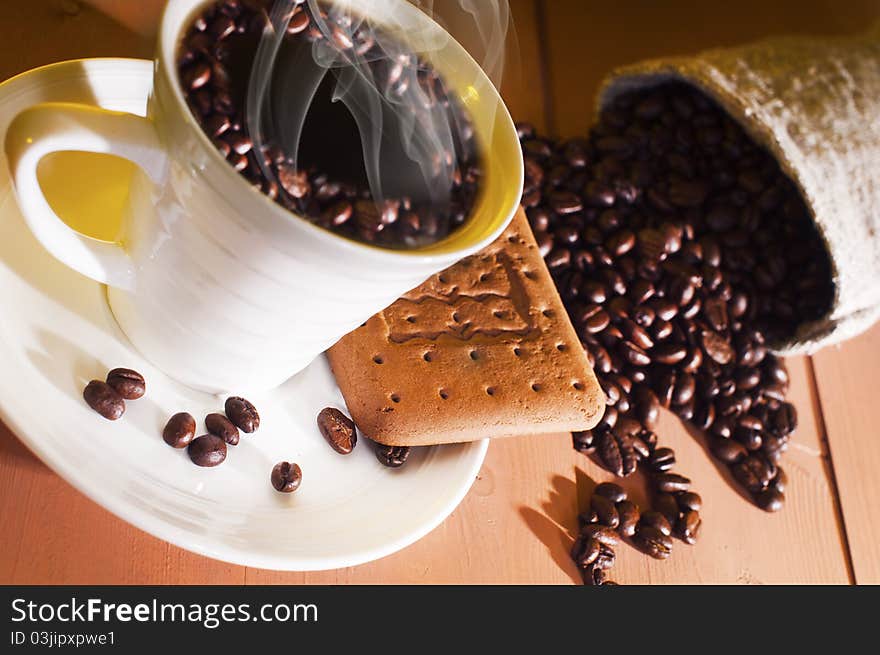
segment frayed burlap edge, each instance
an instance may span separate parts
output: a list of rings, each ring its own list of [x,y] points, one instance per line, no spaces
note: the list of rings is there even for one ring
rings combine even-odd
[[[695,56],[647,61],[615,70],[603,83],[597,99],[600,111],[622,92],[648,88],[673,80],[691,83],[712,97],[759,142],[768,147],[799,188],[831,256],[835,295],[830,312],[821,319],[801,324],[790,339],[772,346],[780,354],[812,353],[822,347],[858,335],[880,319],[880,23],[862,37],[844,38],[777,37],[741,47],[708,51]]]

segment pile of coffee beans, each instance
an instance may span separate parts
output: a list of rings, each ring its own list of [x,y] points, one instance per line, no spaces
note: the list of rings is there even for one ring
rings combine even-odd
[[[240,440],[240,431],[250,434],[259,428],[260,420],[259,414],[253,404],[242,397],[228,397],[225,403],[225,414],[215,413],[208,414],[205,418],[206,434],[196,437],[197,424],[195,418],[187,412],[180,412],[170,418],[163,431],[163,440],[170,446],[180,449],[186,448],[188,455],[193,463],[201,467],[214,467],[224,462],[227,456],[227,445],[236,446]]]
[[[312,113],[331,116],[334,124],[317,129],[308,116],[305,137],[322,131],[329,134],[327,143],[317,144],[309,154],[300,148],[298,170],[272,134],[266,134],[264,151],[255,153],[245,114],[248,83],[259,41],[268,23],[273,0],[223,0],[207,6],[186,31],[178,54],[178,72],[185,97],[195,117],[229,163],[263,193],[293,212],[325,228],[354,239],[387,247],[418,247],[440,240],[465,222],[476,197],[481,171],[471,122],[433,68],[416,56],[398,56],[390,62],[375,39],[375,29],[353,25],[350,17],[333,14],[320,16],[332,36],[332,47],[354,53],[368,66],[377,86],[405,96],[411,79],[417,79],[428,107],[410,107],[412,113],[440,107],[448,114],[453,130],[454,152],[445,152],[446,164],[455,166],[449,201],[440,206],[404,196],[376,202],[372,197],[362,160],[361,143],[357,129],[343,130],[353,124],[352,118],[330,102],[332,87],[323,84],[316,96],[327,101]],[[307,4],[295,6],[282,47],[310,47],[314,42],[328,39],[318,27]],[[344,173],[324,169],[351,165]],[[308,160],[311,155],[325,159],[319,164]],[[260,161],[272,172],[267,177]],[[334,84],[332,72],[324,81]]]
[[[696,543],[702,523],[699,512],[702,506],[702,498],[690,489],[690,479],[670,471],[676,462],[672,449],[656,446],[657,436],[652,431],[633,438],[639,449],[636,457],[646,469],[654,492],[653,500],[655,509],[642,512],[638,506],[630,500],[622,487],[613,483],[600,483],[594,490],[588,507],[579,517],[580,532],[572,548],[571,556],[580,569],[585,584],[595,586],[611,583],[605,577],[615,561],[614,547],[625,539],[642,552],[656,559],[666,559],[672,554],[673,536],[688,544]],[[590,433],[576,433],[574,437],[576,448],[587,454],[595,452]]]
[[[710,448],[763,510],[778,511],[784,503],[785,474],[778,463],[798,422],[795,407],[786,401],[789,377],[783,362],[768,351],[768,342],[790,336],[798,324],[827,315],[834,293],[828,254],[797,189],[769,152],[755,143],[718,105],[688,85],[672,83],[623,95],[604,111],[588,137],[559,142],[537,136],[530,125],[518,126],[525,159],[526,181],[523,202],[542,252],[608,401],[604,419],[593,431],[573,436],[576,449],[595,453],[607,470],[626,477],[643,461],[654,470],[657,510],[679,534],[691,533],[697,510],[688,496],[683,504],[662,494],[685,493],[686,480],[662,472],[673,452],[657,447],[653,431],[661,406],[708,434]],[[666,551],[666,540],[657,538],[648,550]],[[673,506],[681,513],[672,521]]]
[[[125,400],[135,400],[140,398],[146,393],[146,384],[142,375],[134,370],[123,368],[115,368],[108,372],[105,380],[91,380],[83,390],[83,397],[88,406],[108,420],[117,420],[122,417],[126,409]]]

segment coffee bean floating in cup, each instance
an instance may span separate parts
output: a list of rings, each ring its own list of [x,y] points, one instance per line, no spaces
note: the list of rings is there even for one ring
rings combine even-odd
[[[255,71],[253,64],[273,6],[272,0],[225,1],[208,4],[187,29],[178,50],[178,76],[190,110],[219,151],[253,186],[290,211],[336,233],[368,243],[394,248],[420,247],[442,239],[464,223],[476,199],[481,171],[471,120],[432,67],[366,18],[347,14],[344,8],[326,5],[317,21],[309,4],[293,4],[284,35],[279,38],[271,69]],[[357,69],[358,79],[374,81],[360,92],[376,93],[377,102],[358,105],[383,107],[379,115],[367,119],[382,125],[381,168],[370,175],[364,160],[374,163],[380,159],[364,154],[359,125],[343,102],[334,102],[336,90],[345,87],[344,76]],[[261,99],[275,107],[274,118],[248,116],[245,109],[259,104],[249,94],[253,74],[272,76],[271,98]],[[272,122],[298,113],[306,119],[296,149],[290,143],[293,124]],[[314,93],[296,86],[316,76],[321,81]],[[258,152],[248,126],[259,124],[262,144]],[[339,65],[328,68],[315,62],[332,56]],[[376,178],[381,180],[382,200],[372,197]],[[391,166],[387,152],[399,150],[398,164]],[[414,153],[421,145],[436,144],[418,158]],[[293,104],[301,99],[312,97],[309,108]]]

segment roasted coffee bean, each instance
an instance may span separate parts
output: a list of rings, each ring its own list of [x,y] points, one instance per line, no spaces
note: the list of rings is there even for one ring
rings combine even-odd
[[[631,364],[635,366],[647,366],[651,363],[651,359],[645,351],[629,341],[624,341],[620,347],[621,355]]]
[[[622,500],[617,503],[616,507],[619,518],[619,523],[617,529],[620,534],[625,537],[632,537],[635,533],[637,525],[640,519],[640,514],[638,506],[628,500]]]
[[[601,544],[612,547],[618,545],[620,540],[617,534],[612,527],[604,525],[592,524],[588,524],[582,528],[580,534],[585,537],[596,540]]]
[[[167,423],[163,431],[163,439],[165,443],[175,448],[184,448],[188,446],[195,437],[196,429],[196,422],[194,418],[190,413],[182,412],[172,416]]]
[[[673,543],[671,538],[655,528],[650,526],[645,525],[637,528],[636,532],[632,538],[632,542],[639,550],[655,559],[666,559],[671,555]]]
[[[229,445],[237,445],[240,440],[240,434],[238,428],[225,415],[218,413],[210,413],[205,418],[205,424],[208,432],[220,437]],[[193,425],[193,430],[195,429],[195,425]]]
[[[672,535],[672,522],[663,514],[657,511],[650,510],[642,513],[640,521],[640,526],[649,526],[658,530],[663,534],[667,536]]]
[[[661,364],[672,365],[679,363],[687,356],[687,348],[682,344],[660,344],[651,349],[651,354],[654,360]]]
[[[585,572],[584,570],[582,576],[585,585],[592,586],[603,586],[608,584],[611,582],[606,580],[606,574],[604,570],[592,564]]]
[[[654,481],[657,487],[660,491],[668,493],[688,491],[691,481],[687,478],[678,474],[666,472],[655,474]]]
[[[396,446],[387,446],[373,442],[374,452],[378,460],[384,465],[391,468],[399,468],[405,464],[410,454],[410,447]]]
[[[645,385],[637,385],[633,392],[633,398],[636,416],[641,424],[649,430],[654,428],[658,422],[659,416],[660,402],[655,393],[650,388]]]
[[[600,542],[596,539],[584,536],[580,536],[575,542],[571,551],[571,557],[579,568],[586,569],[590,567],[595,561],[600,553],[601,547]]]
[[[593,490],[593,494],[601,496],[609,500],[613,503],[618,503],[626,499],[627,495],[623,488],[614,483],[606,482],[605,483],[601,483]]]
[[[357,431],[353,421],[336,408],[324,408],[317,417],[317,423],[320,433],[335,451],[343,455],[351,453],[357,442]]]
[[[279,463],[274,466],[271,472],[270,479],[272,485],[275,490],[282,493],[291,493],[295,491],[300,487],[302,480],[302,474],[301,467],[297,464],[284,461]]]
[[[619,523],[619,517],[615,506],[615,502],[604,496],[600,495],[594,493],[590,501],[590,508],[595,511],[601,524],[605,525],[613,529],[617,527]]]
[[[694,510],[688,510],[683,513],[676,524],[675,529],[675,534],[681,539],[689,544],[695,544],[697,540],[701,526],[702,521],[698,511]]]
[[[107,384],[111,387],[125,400],[135,400],[140,398],[145,394],[146,388],[146,384],[142,375],[134,370],[123,368],[116,368],[109,372],[106,379]]]
[[[719,364],[724,365],[730,363],[734,357],[734,351],[730,345],[719,333],[709,330],[703,330],[701,334],[703,347],[707,355],[713,360]]]
[[[663,447],[665,448],[657,448],[651,455],[649,459],[649,464],[654,472],[666,472],[675,466],[675,455],[672,449]]]
[[[602,544],[600,547],[600,552],[593,565],[595,567],[606,571],[613,567],[616,558],[614,550],[609,546]]]
[[[702,500],[700,496],[693,492],[684,492],[676,496],[677,501],[679,506],[683,511],[687,510],[698,511],[702,508]]]
[[[577,450],[586,454],[589,454],[595,451],[594,440],[594,431],[582,431],[573,433],[572,434],[573,447]],[[605,410],[614,408],[608,407]]]
[[[239,397],[229,397],[225,403],[225,413],[235,426],[245,433],[252,433],[259,428],[260,422],[260,417],[255,407],[246,399]]]
[[[672,401],[673,405],[682,405],[686,404],[692,400],[694,396],[696,386],[694,377],[689,374],[682,374],[677,377],[673,392]]]
[[[768,512],[775,512],[781,510],[784,504],[784,494],[778,488],[770,487],[756,494],[755,499],[758,506],[762,509]]]
[[[90,408],[108,420],[117,420],[125,413],[125,402],[118,392],[105,382],[100,380],[91,380],[84,389],[83,394],[83,398]]]
[[[192,462],[198,466],[203,467],[214,467],[220,464],[226,459],[227,451],[227,443],[221,438],[212,434],[207,434],[198,437],[191,441],[187,447],[188,454]]]
[[[597,451],[602,462],[606,469],[623,478],[634,473],[637,467],[638,459],[632,444],[632,436],[620,432],[616,426],[615,429],[601,434],[595,437]]]
[[[791,403],[783,402],[777,410],[772,415],[770,428],[774,434],[781,436],[786,436],[793,432],[797,426],[797,413],[795,408]]]
[[[750,491],[755,492],[759,491],[764,488],[771,478],[770,471],[766,461],[759,457],[752,455],[747,457],[732,467],[732,472],[737,481]]]

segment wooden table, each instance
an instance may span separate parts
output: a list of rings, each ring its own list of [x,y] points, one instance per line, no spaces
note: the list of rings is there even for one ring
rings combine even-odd
[[[444,524],[413,546],[382,560],[354,568],[315,573],[280,573],[225,564],[186,552],[133,528],[79,494],[33,456],[6,428],[0,425],[0,583],[131,583],[135,584],[200,583],[572,583],[579,577],[567,558],[578,505],[596,482],[611,477],[571,448],[569,435],[493,442],[486,461],[467,498]],[[880,370],[880,326],[863,336],[813,357],[791,358],[792,398],[800,413],[800,427],[783,462],[790,478],[787,507],[779,515],[767,515],[744,501],[727,474],[713,463],[701,439],[692,437],[671,415],[662,416],[660,439],[677,450],[680,470],[692,477],[705,502],[703,537],[694,548],[678,543],[669,561],[657,562],[622,546],[611,578],[624,583],[880,583],[880,455],[872,413],[879,399],[874,374]],[[846,3],[749,0],[734,3],[562,0],[510,0],[518,35],[518,57],[512,54],[504,93],[515,119],[532,121],[542,131],[566,136],[585,133],[591,121],[593,97],[599,81],[613,66],[656,55],[681,54],[783,32],[849,33],[880,17],[880,0],[850,0]],[[0,78],[52,61],[85,56],[151,56],[150,27],[139,21],[137,34],[74,0],[31,0],[25,3],[3,3],[4,46],[0,60]],[[640,479],[628,483],[636,498],[645,496]]]

